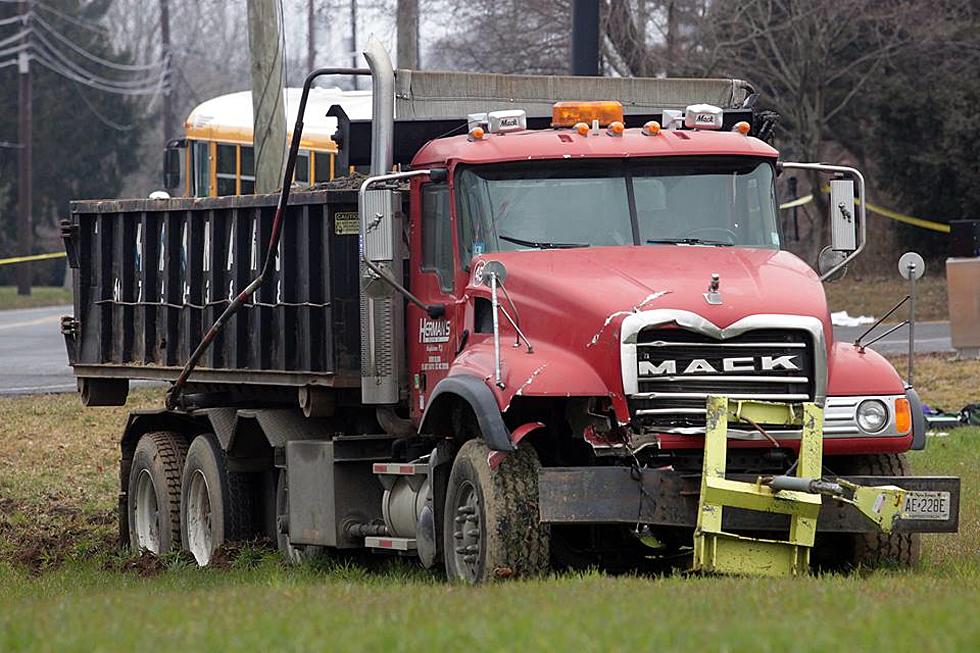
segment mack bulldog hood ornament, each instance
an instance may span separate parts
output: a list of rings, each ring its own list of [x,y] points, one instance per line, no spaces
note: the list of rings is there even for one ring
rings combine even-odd
[[[717,273],[712,273],[707,292],[703,294],[708,304],[715,305],[720,305],[724,302],[720,290],[720,275]]]

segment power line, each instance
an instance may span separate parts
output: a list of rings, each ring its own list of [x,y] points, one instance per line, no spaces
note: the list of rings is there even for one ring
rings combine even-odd
[[[0,46],[4,46],[8,43],[19,40],[29,35],[32,31],[29,27],[15,34],[0,41]]]
[[[137,127],[136,123],[125,125],[114,121],[107,117],[98,110],[95,107],[80,88],[76,86],[76,92],[81,98],[91,113],[101,122],[108,127],[121,132],[127,132],[132,130]]]
[[[0,49],[0,57],[5,56],[12,54],[17,54],[28,49],[29,45],[26,43],[21,43],[19,45],[4,49]]]
[[[38,54],[52,59],[77,74],[107,86],[113,86],[126,90],[153,86],[156,82],[149,82],[143,79],[135,80],[112,79],[96,74],[70,59],[50,43],[41,33],[35,33],[36,38],[31,44],[33,50]],[[165,69],[157,73],[157,78],[165,76]],[[38,43],[44,46],[38,48]]]
[[[70,15],[42,2],[37,1],[33,6],[40,8],[60,18],[65,21],[75,25],[103,35],[109,34],[105,26]]]
[[[82,56],[94,62],[107,67],[122,71],[133,72],[144,72],[167,66],[165,58],[153,62],[148,64],[122,64],[108,60],[91,53],[61,34],[41,17],[35,15],[32,22],[36,22],[47,30],[51,35]]]
[[[26,24],[27,20],[27,16],[23,15],[17,15],[4,19],[0,19],[0,26],[12,24],[19,22],[25,24]]]
[[[32,56],[31,60],[36,61],[43,66],[53,72],[73,81],[80,83],[95,89],[119,95],[132,96],[144,96],[156,94],[156,87],[148,87],[137,89],[122,89],[115,87],[102,84],[74,73],[62,66],[43,57]]]

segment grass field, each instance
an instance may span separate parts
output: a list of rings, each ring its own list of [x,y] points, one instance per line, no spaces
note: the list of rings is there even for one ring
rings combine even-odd
[[[848,275],[840,281],[824,284],[828,304],[832,312],[845,310],[853,317],[864,315],[879,318],[909,293],[908,282],[899,277],[896,269],[894,277],[872,278]],[[943,271],[934,272],[923,277],[917,284],[917,319],[924,321],[941,321],[948,320],[948,307],[945,275]],[[903,307],[889,322],[897,323],[906,317],[907,309]]]
[[[29,308],[48,306],[66,305],[72,303],[72,291],[61,287],[33,287],[30,296],[21,296],[17,294],[17,288],[13,286],[0,286],[0,310],[6,309]]]
[[[0,398],[0,650],[281,650],[577,650],[827,651],[844,645],[851,650],[928,651],[975,650],[980,642],[980,621],[974,617],[980,597],[980,429],[962,429],[931,440],[927,451],[910,455],[916,473],[956,474],[963,478],[960,534],[925,536],[923,563],[913,572],[886,570],[864,575],[785,579],[611,577],[596,573],[574,574],[474,588],[450,585],[410,564],[376,558],[334,559],[315,567],[288,568],[267,547],[245,546],[221,568],[200,570],[173,556],[160,561],[127,559],[115,551],[116,439],[127,410],[154,405],[162,395],[158,388],[134,391],[127,409],[81,409],[75,396]],[[923,390],[927,401],[952,402],[954,389]],[[954,392],[967,392],[977,371],[963,369]],[[958,376],[956,372],[935,372],[934,378]]]

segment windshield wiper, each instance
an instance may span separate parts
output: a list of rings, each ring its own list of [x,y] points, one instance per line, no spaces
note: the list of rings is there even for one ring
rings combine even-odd
[[[525,240],[505,235],[498,235],[499,238],[518,245],[527,247],[531,247],[539,249],[564,249],[590,247],[588,243],[566,243],[540,242]]]
[[[734,243],[721,241],[708,240],[697,238],[668,238],[664,239],[650,239],[646,240],[646,244],[677,244],[718,246],[727,247],[734,246]]]

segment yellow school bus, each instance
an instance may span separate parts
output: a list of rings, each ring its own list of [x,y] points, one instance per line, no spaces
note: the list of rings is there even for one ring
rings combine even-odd
[[[204,102],[193,109],[184,125],[185,138],[169,141],[165,158],[165,184],[171,193],[192,197],[209,197],[254,193],[253,113],[251,91],[244,91],[219,96]],[[294,183],[304,187],[332,179],[338,172],[335,168],[336,144],[332,139],[337,119],[325,115],[332,105],[341,105],[352,120],[369,119],[371,114],[371,91],[343,91],[337,88],[315,88],[311,90],[304,118],[304,127],[294,175]],[[302,89],[289,87],[285,93],[286,106],[287,146],[291,138]]]

